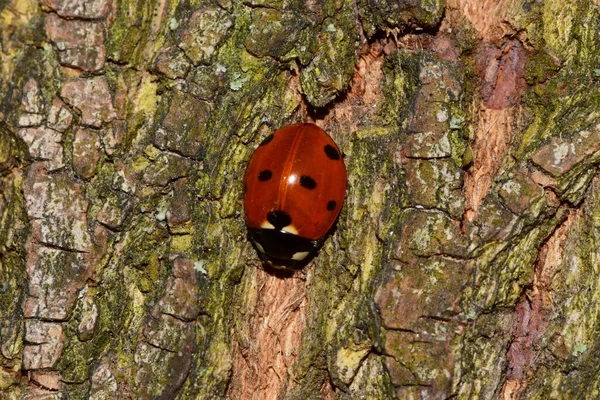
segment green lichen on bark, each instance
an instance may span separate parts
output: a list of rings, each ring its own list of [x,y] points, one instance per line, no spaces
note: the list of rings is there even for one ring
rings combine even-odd
[[[598,395],[598,382],[596,376],[597,366],[595,360],[598,355],[598,346],[596,336],[599,315],[594,305],[598,300],[599,292],[595,280],[588,277],[597,275],[598,239],[598,201],[599,187],[597,177],[589,187],[586,199],[589,203],[572,227],[573,235],[565,242],[562,261],[556,267],[556,275],[551,283],[554,295],[552,300],[555,307],[549,310],[548,327],[540,340],[540,364],[545,365],[544,373],[534,375],[524,396],[528,398],[558,398],[562,396],[582,396],[586,398],[592,398]]]
[[[305,321],[296,360],[288,370],[286,399],[316,398],[326,390],[339,399],[435,396],[489,399],[498,394],[512,360],[507,354],[519,316],[513,310],[531,295],[540,258],[538,251],[566,221],[576,217],[550,290],[555,305],[536,345],[543,372],[530,373],[526,398],[550,398],[562,395],[598,397],[595,361],[600,347],[596,341],[598,288],[590,277],[597,276],[598,181],[595,177],[600,155],[597,30],[598,12],[592,1],[575,2],[511,3],[506,19],[527,47],[526,82],[532,87],[523,100],[510,147],[473,221],[465,221],[464,176],[473,159],[470,144],[478,81],[473,68],[478,47],[471,25],[445,32],[459,51],[457,60],[441,60],[427,49],[381,49],[376,57],[384,59],[375,104],[361,105],[350,85],[363,79],[358,68],[358,43],[367,35],[364,45],[393,44],[383,36],[423,33],[424,42],[437,40],[437,29],[446,11],[444,1],[411,1],[393,8],[384,2],[305,2],[269,0],[261,1],[117,2],[106,31],[106,65],[90,75],[59,67],[60,52],[44,34],[44,18],[56,10],[27,9],[7,48],[3,67],[13,73],[0,79],[0,156],[0,336],[0,388],[14,398],[27,388],[18,375],[24,343],[22,306],[28,294],[26,260],[36,254],[28,267],[44,276],[43,293],[71,292],[69,308],[48,324],[61,326],[64,342],[57,363],[30,370],[60,373],[59,388],[72,398],[109,398],[114,383],[122,393],[141,398],[224,398],[228,393],[234,362],[233,345],[245,327],[238,311],[255,292],[251,275],[259,261],[246,237],[241,204],[243,165],[261,139],[278,127],[304,116],[301,102],[317,119],[324,114],[346,157],[349,175],[348,196],[336,229],[327,239],[310,268]],[[54,165],[24,139],[28,134],[53,136],[38,124],[50,124],[49,108],[53,105],[74,118],[60,134],[61,162]],[[111,108],[89,109],[80,96],[61,92],[61,83],[101,83],[108,88]],[[34,205],[25,205],[37,184],[45,187],[41,226],[30,246],[46,239],[43,249],[28,250]],[[21,99],[32,78],[40,88],[42,122],[24,127],[37,117]],[[85,217],[65,222],[54,213],[64,198],[84,206]],[[99,143],[100,153],[92,164],[79,164],[84,148],[78,140]],[[346,102],[353,122],[337,120],[327,113]]]
[[[389,183],[394,180],[394,169],[387,157],[378,157],[373,151],[396,136],[394,129],[384,128],[385,134],[375,137],[353,136],[347,159],[350,176],[371,173],[380,178],[374,181],[358,179],[351,183],[346,209],[342,213],[338,224],[340,233],[334,235],[321,251],[319,257],[319,268],[315,270],[314,282],[329,282],[328,286],[316,284],[308,295],[309,309],[307,313],[308,326],[304,330],[299,356],[290,372],[296,385],[288,396],[299,399],[308,397],[323,385],[319,368],[327,368],[333,384],[341,390],[340,398],[354,398],[362,396],[373,396],[377,398],[389,398],[392,388],[380,357],[369,354],[377,341],[379,333],[376,328],[376,315],[371,304],[375,281],[380,271],[382,248],[377,217],[382,211],[390,196],[395,196]],[[362,229],[359,234],[348,236],[344,227],[354,224],[360,220]],[[364,381],[374,372],[381,379],[366,385]],[[362,252],[357,249],[368,249]]]
[[[177,2],[170,4],[171,8],[166,10],[161,7],[165,5],[157,1],[151,1],[140,3],[133,1],[118,2],[115,18],[109,29],[106,42],[107,58],[120,64],[143,65],[149,61],[148,56],[152,56],[153,47],[158,44],[153,39],[158,39],[162,30],[167,30],[168,26],[164,19],[170,17]]]
[[[14,173],[16,169],[25,167],[28,162],[28,156],[25,148],[4,123],[0,121],[0,322],[0,344],[3,350],[0,365],[0,391],[15,392],[18,380],[13,371],[18,370],[23,342],[23,327],[18,321],[23,317],[19,305],[23,301],[26,288],[25,260],[26,256],[25,241],[30,232],[22,194],[19,189],[22,177]]]
[[[372,36],[375,32],[396,29],[400,31],[417,28],[433,29],[437,27],[441,20],[447,3],[443,0],[409,1],[397,4],[379,0],[371,1],[361,0],[356,3],[358,3],[358,8],[362,18],[364,18],[364,28],[368,37]]]
[[[298,45],[298,40],[303,31],[307,26],[309,22],[303,15],[300,10],[297,11],[292,9],[292,11],[266,8],[258,8],[251,11],[251,23],[248,27],[249,33],[245,41],[245,47],[250,53],[259,57],[270,56],[277,59],[287,58],[286,56],[294,49],[304,45]]]
[[[349,88],[356,59],[356,49],[358,42],[358,33],[356,29],[353,6],[348,3],[337,4],[333,1],[327,1],[322,8],[325,18],[321,21],[316,34],[317,40],[316,46],[319,50],[307,66],[301,70],[300,74],[302,89],[312,107],[322,107]]]
[[[506,336],[515,322],[501,307],[512,308],[526,296],[530,296],[536,264],[540,263],[536,251],[556,229],[564,224],[568,213],[566,205],[593,200],[596,185],[591,181],[596,173],[597,151],[594,145],[583,144],[588,136],[594,143],[598,118],[598,101],[592,72],[596,64],[597,32],[584,27],[597,19],[597,8],[585,2],[568,5],[553,1],[512,12],[514,26],[527,29],[526,41],[537,49],[527,67],[528,82],[534,85],[524,99],[525,105],[511,152],[514,158],[503,165],[491,193],[498,192],[500,199],[490,194],[483,204],[479,217],[474,221],[484,242],[477,254],[473,288],[478,287],[479,291],[466,290],[465,297],[475,308],[465,314],[470,318],[477,316],[466,333],[463,354],[463,381],[458,387],[459,398],[493,398],[499,392],[504,370],[509,364]],[[573,376],[572,386],[562,386],[570,373],[555,367],[558,363],[551,362],[559,351],[564,350],[563,367],[573,360],[585,365],[589,341],[573,342],[567,351],[563,344],[564,337],[573,337],[556,329],[543,329],[543,337],[532,339],[537,347],[534,365],[540,366],[540,370],[524,372],[529,380],[521,398],[558,398],[567,394],[595,397],[595,384],[584,388],[575,384],[581,378]],[[566,278],[557,275],[552,278],[552,308],[561,303],[561,312],[550,311],[550,325],[557,326],[570,318],[579,318],[578,302],[567,301],[568,295],[559,294]],[[546,202],[539,187],[523,177],[519,169],[525,167],[540,171],[550,179],[545,185],[564,202],[561,206]],[[570,256],[573,248],[568,238],[563,251],[561,272],[583,264]],[[589,257],[590,251],[583,238],[576,246],[584,258]],[[587,302],[594,295],[592,289],[582,291]],[[581,237],[575,226],[569,237]],[[574,151],[561,152],[568,142]],[[537,323],[544,325],[546,310],[542,309],[542,321]],[[506,208],[519,217],[505,215]],[[488,311],[481,314],[477,311],[478,306]],[[580,276],[595,274],[590,270]],[[587,336],[580,331],[578,338]]]

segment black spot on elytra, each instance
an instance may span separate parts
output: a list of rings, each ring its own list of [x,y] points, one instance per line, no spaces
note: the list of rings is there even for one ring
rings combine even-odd
[[[313,180],[310,176],[303,175],[300,179],[300,184],[304,187],[310,190],[315,189],[317,185],[317,184],[314,179]]]
[[[324,147],[324,149],[326,154],[328,158],[329,158],[332,160],[338,160],[340,159],[340,155],[338,151],[332,146],[328,144]]]
[[[268,181],[272,176],[272,171],[270,170],[263,170],[258,174],[258,178],[260,182]]]
[[[271,134],[265,138],[259,145],[259,146],[263,146],[271,142],[275,135]]]
[[[333,211],[335,209],[337,204],[336,201],[332,200],[330,200],[327,204],[326,208],[328,209],[326,210]]]
[[[275,229],[280,230],[285,227],[291,224],[291,217],[286,213],[282,211],[278,210],[279,211],[272,211],[267,214],[267,221],[273,225]]]

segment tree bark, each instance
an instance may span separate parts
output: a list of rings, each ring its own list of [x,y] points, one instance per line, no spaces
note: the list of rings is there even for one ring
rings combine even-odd
[[[322,1],[246,0],[130,1],[0,0],[0,398],[5,399],[536,399],[599,398],[600,248],[600,90],[599,4],[593,1],[439,0],[328,0]],[[280,272],[263,264],[246,236],[241,198],[245,164],[259,142],[278,127],[297,121],[312,121],[327,130],[345,154],[349,187],[339,222],[314,259],[302,271]]]

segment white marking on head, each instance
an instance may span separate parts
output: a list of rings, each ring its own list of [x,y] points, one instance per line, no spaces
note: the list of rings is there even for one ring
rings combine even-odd
[[[282,228],[283,231],[294,235],[298,235],[298,231],[297,230],[293,225],[290,225]]]
[[[275,228],[271,223],[266,220],[262,222],[261,227],[263,229],[275,229]]]
[[[298,253],[294,253],[292,257],[292,260],[300,261],[305,259],[309,254],[311,252],[296,252]]]

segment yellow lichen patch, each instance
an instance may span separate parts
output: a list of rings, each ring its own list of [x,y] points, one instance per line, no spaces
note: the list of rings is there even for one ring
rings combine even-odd
[[[137,286],[133,285],[129,285],[128,290],[130,294],[131,306],[131,311],[130,315],[132,316],[131,320],[129,321],[129,325],[136,326],[141,326],[141,324],[145,315],[144,310],[146,296],[139,290]],[[123,355],[124,358],[128,360],[127,355]]]
[[[363,343],[355,344],[349,347],[343,347],[338,350],[336,357],[336,366],[343,375],[342,380],[346,382],[350,382],[361,362],[368,354],[371,348],[371,342],[365,342]]]
[[[190,222],[185,223],[185,224],[177,226],[170,226],[170,230],[172,233],[181,235],[188,234],[193,234],[194,232],[194,225]]]
[[[552,54],[562,59],[569,58],[569,53],[576,49],[570,46],[573,40],[572,36],[575,16],[577,9],[576,3],[557,1],[548,1],[544,3],[543,15],[544,37],[546,45]]]
[[[339,326],[335,317],[340,314],[338,313],[334,314],[332,314],[332,318],[330,318],[327,322],[325,330],[325,339],[327,343],[331,342],[335,335],[338,331]],[[339,307],[342,308],[344,307]]]
[[[376,272],[379,261],[378,259],[380,251],[378,245],[378,241],[374,233],[367,238],[363,243],[365,243],[364,257],[364,261],[361,265],[360,269],[363,287],[367,287],[373,278],[374,272]]]
[[[5,37],[17,29],[28,23],[38,10],[38,2],[33,0],[12,0],[10,5],[5,5],[0,13],[0,32],[3,45],[2,51],[3,58],[0,64],[3,78],[7,78],[13,74],[14,70],[12,59],[19,55],[11,51],[11,41]],[[17,49],[12,49],[16,51]]]
[[[19,377],[18,371],[11,371],[4,368],[0,368],[0,389],[2,390],[6,389],[15,384],[18,380],[18,375]]]
[[[366,138],[381,137],[389,135],[389,128],[382,126],[372,126],[358,129],[355,132],[358,138],[362,139]]]
[[[177,253],[184,253],[189,252],[192,248],[193,244],[192,239],[192,235],[176,235],[178,236],[173,236],[171,244],[171,248],[172,252]]]
[[[10,5],[5,5],[0,15],[0,32],[7,32],[8,27],[17,28],[24,25],[29,22],[33,15],[37,13],[38,6],[38,2],[33,0],[13,0]]]
[[[141,81],[132,103],[135,104],[135,111],[142,114],[148,118],[152,118],[158,105],[158,97],[157,93],[158,85],[152,75],[148,74],[144,74]]]
[[[211,371],[211,375],[213,376],[222,378],[228,375],[231,368],[232,362],[231,356],[229,352],[228,344],[220,341],[213,342],[208,350],[209,366],[207,366]]]

